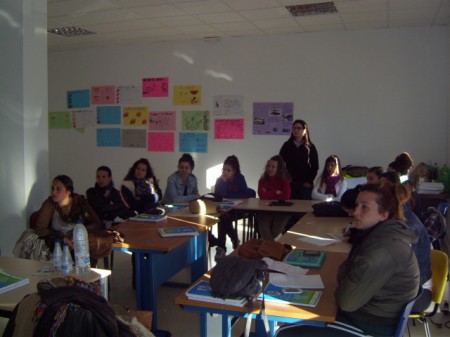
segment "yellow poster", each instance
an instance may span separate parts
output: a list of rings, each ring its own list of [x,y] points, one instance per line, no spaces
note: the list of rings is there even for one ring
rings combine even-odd
[[[148,107],[142,106],[140,107],[125,107],[123,108],[122,117],[122,122],[124,126],[147,126],[148,122],[149,111]]]
[[[174,92],[173,101],[173,105],[201,105],[201,85],[187,85],[185,86],[174,86],[173,94]]]

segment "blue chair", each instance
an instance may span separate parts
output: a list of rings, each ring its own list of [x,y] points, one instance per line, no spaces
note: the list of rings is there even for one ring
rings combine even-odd
[[[327,323],[311,321],[307,321],[297,324],[281,326],[276,332],[275,337],[289,337],[306,336],[310,337],[317,336],[350,337],[355,336],[365,337],[370,335],[367,335],[361,330],[352,326],[339,322]],[[406,304],[398,321],[394,337],[402,337],[407,325],[410,313],[415,302],[422,294],[423,290],[421,287],[417,296],[412,300]]]

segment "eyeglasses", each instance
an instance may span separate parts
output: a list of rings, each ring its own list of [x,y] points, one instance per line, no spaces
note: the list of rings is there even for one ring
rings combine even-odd
[[[295,127],[292,129],[297,130],[304,130],[304,128],[302,127]]]

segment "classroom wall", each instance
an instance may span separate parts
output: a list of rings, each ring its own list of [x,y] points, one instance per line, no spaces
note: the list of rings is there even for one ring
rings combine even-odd
[[[0,186],[2,193],[0,205],[0,247],[2,255],[11,256],[13,247],[22,232],[28,225],[28,218],[32,211],[37,209],[48,194],[49,177],[47,103],[47,41],[46,37],[47,17],[47,0],[1,0],[0,5],[0,39],[2,48],[1,53],[0,72],[0,112],[2,120],[0,124]]]
[[[169,98],[146,98],[141,101],[153,111],[176,110],[180,117],[183,110],[212,110],[213,95],[244,95],[245,140],[214,140],[213,121],[216,116],[212,115],[208,140],[208,153],[195,153],[196,167],[194,173],[198,176],[200,192],[207,193],[205,173],[208,168],[222,163],[226,156],[234,154],[240,158],[243,173],[251,187],[255,188],[268,158],[278,152],[287,136],[252,135],[252,102],[294,102],[294,119],[301,118],[309,123],[312,140],[318,148],[321,170],[326,156],[338,153],[344,165],[385,166],[403,151],[408,151],[417,163],[421,161],[443,163],[448,162],[449,27],[386,29],[367,31],[330,32],[242,38],[136,45],[48,53],[49,79],[49,111],[60,111],[66,109],[66,91],[84,89],[99,85],[139,85],[144,77],[170,77],[170,86],[195,84],[202,86],[202,106],[173,106],[171,91]],[[76,191],[81,193],[94,184],[95,170],[99,165],[110,165],[117,186],[134,161],[141,157],[148,157],[164,189],[169,174],[174,171],[181,154],[178,150],[178,132],[182,130],[179,118],[177,122],[176,149],[174,153],[149,153],[146,149],[112,148],[96,147],[95,127],[82,131],[49,129],[50,177],[63,173],[74,177]]]

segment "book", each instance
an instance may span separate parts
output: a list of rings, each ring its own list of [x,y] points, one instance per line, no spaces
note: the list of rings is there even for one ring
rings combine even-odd
[[[188,226],[186,227],[177,227],[159,228],[159,232],[162,237],[168,237],[187,236],[194,236],[198,234],[197,229],[193,226]]]
[[[156,222],[162,221],[166,219],[167,219],[167,215],[153,214],[143,213],[133,217],[128,218],[130,219],[128,220],[137,221]]]
[[[13,289],[20,287],[29,283],[29,279],[28,278],[24,278],[13,275],[10,274],[1,269],[0,270],[0,294],[4,293]]]
[[[247,303],[247,299],[240,297],[229,298],[223,299],[218,297],[214,297],[208,281],[202,280],[191,287],[186,291],[186,295],[188,299],[208,302],[228,305],[235,306],[243,306]]]
[[[310,251],[298,249],[292,249],[287,255],[284,260],[285,263],[292,265],[303,267],[313,267],[317,268],[321,267],[324,261],[326,254],[325,252],[315,251]]]
[[[259,295],[258,299],[263,299],[263,295],[265,301],[284,303],[296,305],[300,306],[315,307],[319,301],[322,295],[322,290],[314,290],[308,289],[300,290],[296,289],[294,293],[289,293],[289,288],[277,286],[271,283],[269,283],[263,293]]]

